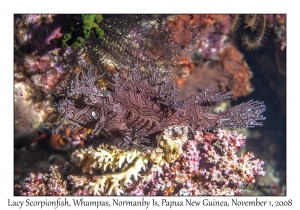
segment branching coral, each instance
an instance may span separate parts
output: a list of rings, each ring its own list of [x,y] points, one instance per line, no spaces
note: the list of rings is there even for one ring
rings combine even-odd
[[[237,188],[248,182],[255,183],[254,175],[265,175],[262,168],[263,162],[257,159],[255,161],[253,153],[238,156],[236,153],[245,145],[245,137],[234,131],[219,130],[216,132],[196,132],[195,138],[188,140],[187,127],[179,126],[173,126],[166,129],[159,138],[159,144],[156,150],[144,153],[134,150],[120,150],[113,146],[108,146],[100,145],[96,150],[91,147],[75,151],[73,155],[75,165],[66,164],[61,167],[51,167],[49,173],[36,175],[32,173],[25,179],[23,184],[16,185],[15,193],[21,195],[241,195],[241,190]],[[54,183],[57,188],[52,187]]]
[[[109,148],[105,146],[101,145],[96,150],[89,148],[79,151],[75,151],[72,156],[74,157],[78,166],[81,167],[82,172],[88,172],[91,174],[93,173],[93,169],[101,169],[103,175],[94,177],[94,179],[87,182],[81,180],[88,180],[87,175],[79,176],[69,176],[69,180],[73,183],[75,188],[85,187],[88,188],[89,194],[96,195],[119,195],[124,191],[122,190],[127,184],[132,183],[131,176],[133,176],[134,180],[137,180],[140,172],[142,169],[145,170],[148,162],[149,161],[147,157],[141,155],[138,151],[134,150],[126,151],[120,150],[114,147]],[[106,173],[110,171],[112,173]]]
[[[124,194],[124,189],[135,181],[136,182],[139,178],[142,172],[148,170],[148,164],[151,160],[156,164],[161,165],[167,162],[172,163],[182,155],[182,146],[187,140],[187,127],[174,126],[176,127],[171,127],[165,130],[158,140],[158,148],[154,151],[149,151],[148,154],[143,154],[136,150],[128,150],[126,151],[118,149],[113,146],[107,147],[109,146],[100,145],[95,151],[92,147],[73,152],[73,156],[77,165],[81,168],[82,172],[92,174],[99,169],[103,175],[99,176],[93,176],[93,180],[90,175],[74,176],[69,176],[69,181],[74,184],[74,192],[77,193],[79,189],[83,187],[88,189],[88,194],[97,195],[117,195]]]
[[[107,146],[101,145],[95,150],[91,147],[84,149],[79,150],[81,151],[75,151],[73,154],[76,163],[82,170],[83,173],[88,172],[91,174],[93,173],[93,169],[98,170],[96,169],[101,169],[101,172],[104,173],[108,171],[114,172],[119,169],[120,170],[124,169],[124,164],[126,168],[126,166],[135,162],[137,157],[140,156],[140,152],[134,150],[124,151],[120,150],[113,146],[109,147]]]
[[[249,182],[251,183],[255,182],[254,175],[260,175],[264,176],[264,172],[261,166],[265,163],[264,162],[254,158],[253,154],[249,152],[245,155],[237,156],[236,153],[241,147],[245,146],[245,136],[239,134],[235,131],[219,130],[216,134],[218,141],[212,145],[204,142],[203,150],[200,163],[206,167],[200,169],[198,174],[196,175],[196,179],[200,181],[201,180],[200,184],[198,183],[199,188],[202,194],[215,195],[226,195],[241,194],[241,190],[237,188]],[[208,185],[208,179],[210,182]]]
[[[127,191],[128,194],[137,195],[241,195],[240,187],[248,182],[254,183],[254,175],[265,175],[262,168],[263,162],[257,159],[255,161],[253,153],[248,153],[245,155],[237,156],[236,153],[245,143],[245,137],[233,131],[220,130],[215,133],[198,133],[195,140],[188,140],[186,144],[183,148],[183,155],[173,163],[166,163],[162,166],[154,165],[143,177],[136,186]]]

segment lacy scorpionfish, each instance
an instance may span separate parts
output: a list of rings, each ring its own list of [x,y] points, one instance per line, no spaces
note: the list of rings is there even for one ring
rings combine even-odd
[[[69,120],[74,122],[81,127],[92,129],[91,137],[101,134],[113,139],[112,143],[124,149],[133,148],[141,150],[151,149],[155,146],[155,138],[150,138],[170,126],[175,125],[183,125],[188,126],[191,131],[204,131],[219,128],[242,128],[263,125],[260,121],[266,119],[260,114],[267,109],[263,102],[253,101],[249,101],[230,108],[215,114],[211,111],[223,102],[229,102],[232,97],[232,92],[210,94],[211,89],[210,87],[203,91],[192,95],[188,98],[184,100],[178,100],[179,94],[175,82],[168,73],[163,74],[157,70],[152,70],[150,74],[142,72],[139,67],[128,69],[118,70],[115,74],[110,76],[115,90],[105,89],[101,89],[96,83],[100,76],[97,74],[98,70],[84,62],[79,62],[83,69],[70,84],[63,84],[59,93],[52,92],[54,99],[53,105],[56,109],[48,121],[52,122],[61,119],[52,133],[57,133],[65,120]]]

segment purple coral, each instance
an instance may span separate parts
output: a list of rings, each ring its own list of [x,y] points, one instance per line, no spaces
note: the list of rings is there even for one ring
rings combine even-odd
[[[238,188],[249,182],[254,184],[256,175],[264,176],[265,173],[262,168],[264,162],[254,158],[253,154],[248,152],[247,154],[238,156],[236,152],[240,150],[245,144],[245,136],[239,134],[235,131],[219,130],[216,132],[200,133],[192,140],[188,140],[183,147],[183,152],[181,156],[172,163],[165,162],[155,163],[144,173],[136,181],[130,182],[126,185],[122,186],[122,192],[127,195],[149,195],[149,196],[162,195],[241,195],[242,191]],[[103,176],[93,175],[83,175],[79,171],[77,167],[71,166],[72,170],[63,169],[63,167],[51,166],[48,173],[42,174],[38,174],[30,173],[21,185],[16,185],[15,190],[15,195],[91,195],[91,191],[86,187],[99,186],[94,184]],[[74,186],[67,189],[67,182]],[[68,182],[65,178],[68,177]]]
[[[204,58],[213,60],[217,60],[218,56],[219,53],[222,48],[223,50],[227,42],[227,35],[212,33],[208,33],[206,36],[201,39],[202,43],[200,48],[199,51],[202,56],[204,56]]]
[[[135,195],[241,195],[241,191],[238,187],[248,182],[255,183],[255,175],[259,175],[264,176],[265,173],[262,168],[264,162],[254,158],[253,153],[248,153],[237,157],[236,152],[242,148],[245,144],[245,136],[234,131],[219,130],[215,133],[200,133],[195,140],[188,140],[183,149],[183,153],[181,158],[170,164],[166,163],[162,166],[154,165],[150,170],[135,187],[128,191],[128,194]]]
[[[44,196],[48,195],[55,196],[64,196],[68,194],[68,192],[66,189],[66,185],[67,183],[63,178],[58,166],[50,166],[48,173],[43,174],[41,173],[36,174],[32,172],[30,173],[21,185],[17,184],[15,187],[15,195],[32,196]]]
[[[220,51],[224,49],[227,43],[228,43],[229,27],[230,26],[228,18],[221,24],[216,24],[212,29],[212,30],[201,37],[201,46],[199,49],[200,54],[206,59],[211,60],[217,60],[219,55]]]

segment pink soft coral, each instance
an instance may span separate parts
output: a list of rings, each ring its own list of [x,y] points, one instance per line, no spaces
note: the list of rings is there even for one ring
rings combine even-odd
[[[260,175],[264,176],[265,173],[262,168],[264,162],[254,158],[253,154],[248,152],[247,154],[239,156],[235,153],[245,145],[245,136],[234,131],[223,130],[219,130],[215,133],[211,132],[207,133],[197,133],[194,140],[188,140],[183,149],[183,153],[181,157],[173,163],[166,163],[162,166],[154,165],[149,171],[140,181],[137,186],[128,190],[127,194],[140,195],[241,195],[242,191],[238,187],[248,182],[255,183],[255,175]]]

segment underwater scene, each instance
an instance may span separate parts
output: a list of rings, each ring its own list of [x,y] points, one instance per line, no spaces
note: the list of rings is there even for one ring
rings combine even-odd
[[[14,14],[14,196],[81,196],[86,195],[115,196],[230,196],[243,195],[247,196],[286,195],[286,14]]]

